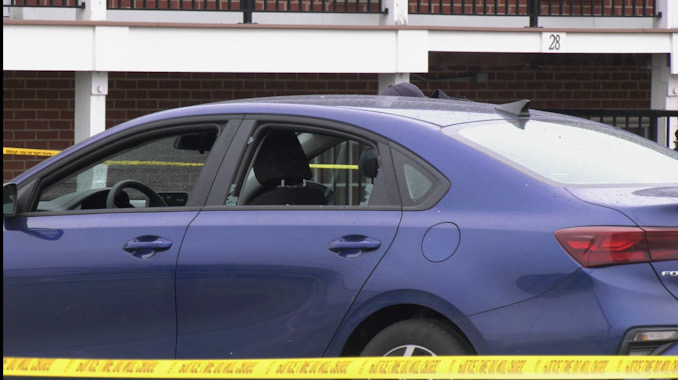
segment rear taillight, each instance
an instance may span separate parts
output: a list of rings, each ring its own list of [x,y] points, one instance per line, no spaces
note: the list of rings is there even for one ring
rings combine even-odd
[[[643,228],[646,232],[647,240],[651,257],[651,261],[659,261],[674,260],[678,259],[678,228],[667,229],[665,228]]]
[[[556,231],[555,236],[564,249],[578,262],[585,267],[592,267],[633,263],[672,260],[678,259],[678,228],[651,227],[653,228],[592,226],[568,228]]]

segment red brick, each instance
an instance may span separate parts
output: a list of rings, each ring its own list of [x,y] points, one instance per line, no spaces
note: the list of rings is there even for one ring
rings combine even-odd
[[[54,119],[58,119],[59,117],[59,111],[57,110],[39,110],[37,111],[36,112],[36,118],[39,119],[48,119],[46,120]]]
[[[68,130],[72,130],[74,127],[74,121],[72,120],[51,120],[50,123],[49,128],[51,129]]]
[[[32,110],[15,110],[15,118],[18,119],[35,119],[36,117],[36,111]]]
[[[57,131],[51,130],[48,130],[44,131],[36,131],[36,139],[39,140],[54,140],[58,139],[58,136],[59,132]]]

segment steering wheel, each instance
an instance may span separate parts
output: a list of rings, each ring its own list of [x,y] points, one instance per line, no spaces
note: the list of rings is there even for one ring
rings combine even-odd
[[[115,200],[121,193],[123,189],[130,188],[138,190],[149,198],[149,207],[165,207],[167,206],[165,202],[153,189],[141,182],[134,180],[122,180],[113,185],[109,191],[106,201],[106,208],[118,208],[115,204]]]

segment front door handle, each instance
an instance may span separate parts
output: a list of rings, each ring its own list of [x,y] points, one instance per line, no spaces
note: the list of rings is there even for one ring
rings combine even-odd
[[[169,249],[172,245],[172,241],[161,237],[150,235],[143,235],[145,236],[140,236],[126,242],[123,247],[123,250],[127,251],[137,258],[146,259],[153,257],[158,252]]]
[[[362,235],[347,235],[335,240],[331,242],[328,248],[329,250],[338,253],[341,257],[352,258],[358,257],[366,252],[375,250],[379,248],[381,244],[379,240],[372,239]]]

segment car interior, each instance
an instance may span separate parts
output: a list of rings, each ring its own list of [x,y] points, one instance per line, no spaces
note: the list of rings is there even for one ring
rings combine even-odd
[[[308,132],[300,128],[275,126],[263,128],[254,141],[249,158],[245,160],[246,174],[239,187],[238,197],[231,195],[225,205],[250,206],[359,206],[368,204],[371,190],[379,168],[377,155],[370,145],[343,136]],[[134,147],[58,181],[41,192],[38,211],[55,211],[115,208],[173,207],[186,205],[206,157],[217,137],[217,132],[198,132],[165,137]]]
[[[304,205],[327,206],[365,205],[369,200],[369,193],[378,171],[378,160],[372,147],[343,137],[296,131],[288,129],[273,129],[262,134],[256,147],[238,197],[231,197],[227,204],[259,206],[266,205]]]
[[[294,131],[275,130],[268,133],[259,147],[254,161],[253,170],[256,179],[262,186],[257,192],[253,194],[247,204],[252,205],[328,205],[333,197],[329,188],[317,183],[309,186],[309,181],[313,175],[302,147]]]

